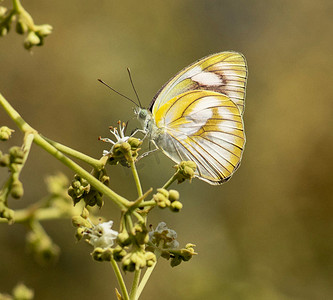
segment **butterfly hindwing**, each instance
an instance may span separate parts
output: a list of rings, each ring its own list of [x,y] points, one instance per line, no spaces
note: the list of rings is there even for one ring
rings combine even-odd
[[[245,141],[245,139],[242,116],[238,106],[227,96],[217,92],[206,90],[192,90],[178,95],[161,105],[154,116],[156,124],[159,129],[152,137],[157,146],[162,149],[164,153],[177,163],[181,161],[192,160],[197,164],[197,177],[212,184],[220,184],[228,179],[234,172],[237,168],[240,162]]]
[[[213,91],[224,94],[230,98],[237,106],[242,115],[244,109],[244,105],[247,71],[246,60],[242,54],[235,52],[222,52],[208,56],[199,60],[181,71],[164,85],[154,98],[150,105],[149,110],[155,115],[162,105],[166,103],[173,98],[188,91],[195,90],[200,90]]]

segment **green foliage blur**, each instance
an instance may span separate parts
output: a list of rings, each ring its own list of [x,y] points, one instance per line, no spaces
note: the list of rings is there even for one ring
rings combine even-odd
[[[103,79],[116,89],[135,99],[125,68],[129,66],[142,103],[147,107],[154,95],[163,84],[185,66],[206,55],[226,50],[240,51],[247,58],[249,70],[245,114],[246,146],[241,167],[230,181],[219,187],[211,186],[198,180],[178,186],[184,207],[179,215],[160,210],[152,212],[149,222],[155,226],[161,221],[177,231],[180,244],[191,241],[197,245],[196,250],[199,254],[190,261],[173,270],[165,260],[159,263],[142,295],[143,299],[199,300],[203,299],[244,300],[320,300],[333,298],[333,234],[333,174],[333,142],[332,119],[333,111],[332,0],[276,1],[217,0],[125,1],[61,1],[21,1],[37,23],[50,23],[55,28],[43,46],[28,53],[22,46],[22,37],[12,32],[0,40],[0,91],[32,126],[48,137],[98,158],[108,146],[97,140],[97,136],[108,136],[108,125],[116,125],[117,120],[128,121],[133,130],[138,125],[134,119],[133,104],[113,93],[97,82],[97,78]],[[19,281],[35,290],[35,299],[115,299],[114,288],[117,284],[111,266],[94,262],[91,258],[89,245],[76,243],[70,220],[46,222],[46,230],[62,250],[58,263],[50,266],[38,266],[25,250],[25,229],[20,225],[0,225],[0,292],[9,292]],[[10,200],[10,208],[22,208],[46,195],[44,177],[60,170],[71,178],[73,174],[35,145],[21,176],[25,189],[24,198],[19,201]],[[155,154],[141,160],[138,165],[144,189],[160,187],[172,174],[173,163],[161,154]],[[120,166],[109,168],[112,189],[134,200],[136,192],[130,171]],[[107,200],[101,214],[118,222],[119,210]],[[17,130],[10,142],[0,144],[2,150],[12,144],[21,145],[22,136]],[[4,112],[0,109],[0,124],[16,129]],[[1,168],[0,180],[7,174]]]

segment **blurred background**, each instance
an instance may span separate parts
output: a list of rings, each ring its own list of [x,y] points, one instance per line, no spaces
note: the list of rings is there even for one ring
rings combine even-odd
[[[101,78],[118,90],[134,98],[125,67],[130,67],[141,101],[147,106],[159,88],[182,68],[206,55],[226,50],[239,51],[247,57],[249,70],[245,116],[247,143],[241,167],[227,184],[216,187],[196,180],[175,187],[180,191],[184,209],[178,214],[156,209],[150,215],[149,223],[155,226],[162,220],[177,232],[179,244],[194,243],[199,254],[190,261],[172,269],[164,259],[159,262],[141,298],[182,300],[221,299],[232,300],[333,299],[333,268],[332,261],[333,239],[333,183],[332,78],[333,74],[332,37],[333,2],[329,0],[275,1],[271,0],[197,1],[184,0],[156,1],[21,1],[37,24],[50,23],[55,31],[45,39],[45,45],[31,54],[22,48],[23,38],[13,31],[0,41],[0,91],[32,126],[48,137],[97,158],[109,147],[97,140],[98,136],[109,136],[108,125],[115,125],[117,120],[129,120],[131,129],[136,127],[132,104],[101,85],[96,79]],[[49,266],[40,266],[26,253],[25,238],[26,230],[21,224],[0,224],[0,292],[9,292],[17,282],[23,282],[35,290],[36,299],[115,299],[114,288],[117,284],[111,266],[93,262],[90,256],[91,247],[83,242],[76,243],[70,220],[43,222],[46,230],[62,251],[57,263]],[[46,195],[44,176],[61,171],[72,179],[73,173],[35,145],[22,174],[26,194],[20,201],[10,200],[11,208],[22,208]],[[173,163],[160,153],[141,160],[138,166],[144,189],[160,187],[172,174]],[[130,199],[135,199],[135,188],[129,170],[117,166],[109,169],[112,188]],[[107,200],[100,214],[119,222],[119,209]],[[22,135],[17,131],[10,143],[0,143],[1,150],[22,142]],[[0,108],[0,125],[16,127]],[[2,185],[7,175],[1,168],[0,177]],[[11,6],[10,0],[1,4]]]

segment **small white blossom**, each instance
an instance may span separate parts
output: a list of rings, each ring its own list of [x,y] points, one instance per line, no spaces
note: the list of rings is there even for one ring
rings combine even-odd
[[[89,239],[89,243],[95,247],[93,248],[100,247],[105,249],[110,247],[114,244],[114,240],[118,237],[118,232],[111,229],[114,221],[110,221],[108,222],[101,223],[93,227],[87,235],[88,235]]]
[[[112,140],[108,138],[99,138],[104,142],[111,143],[112,145],[111,149],[109,151],[107,150],[103,150],[103,155],[105,156],[111,154],[115,145],[118,144],[120,144],[128,141],[129,138],[133,137],[136,133],[140,132],[144,134],[146,134],[146,132],[142,130],[138,129],[137,129],[129,136],[125,136],[126,125],[128,124],[124,123],[121,123],[121,121],[119,121],[118,124],[118,128],[116,127],[110,127],[110,131],[114,137],[115,139],[115,141]]]
[[[150,241],[157,246],[162,246],[162,248],[167,249],[171,249],[178,248],[179,244],[177,240],[176,242],[177,234],[174,230],[170,229],[167,227],[165,222],[160,222],[154,231],[151,231],[149,234]],[[161,244],[161,241],[163,241],[163,244]]]

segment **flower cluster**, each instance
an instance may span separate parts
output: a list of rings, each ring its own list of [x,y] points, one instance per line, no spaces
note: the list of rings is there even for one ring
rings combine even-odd
[[[183,161],[173,167],[177,170],[176,175],[178,183],[182,183],[183,182],[187,179],[191,182],[192,178],[194,178],[196,169],[196,165],[195,162],[191,161]]]
[[[130,136],[126,136],[125,133],[126,127],[126,123],[122,123],[121,121],[118,121],[118,127],[110,127],[110,131],[116,140],[116,142],[108,138],[98,138],[101,140],[108,143],[112,144],[111,150],[104,150],[103,153],[104,156],[109,156],[109,163],[114,165],[119,163],[124,166],[129,166],[130,161],[135,161],[138,156],[138,152],[142,143],[142,141],[138,139],[133,137],[137,131]]]
[[[185,248],[179,249],[179,244],[177,240],[177,233],[173,230],[168,228],[165,222],[160,222],[156,228],[156,229],[149,233],[150,238],[150,242],[147,250],[156,252],[157,248],[162,257],[168,260],[171,259],[170,262],[171,266],[174,267],[178,265],[183,261],[187,261],[191,259],[194,255],[198,254],[194,250],[195,245],[190,243],[185,246]]]
[[[102,198],[103,194],[98,191],[89,184],[87,180],[81,177],[80,175],[76,174],[68,190],[68,194],[73,198],[74,205],[83,200],[86,205],[93,206],[97,205],[99,207],[103,207],[103,202]],[[103,169],[102,171],[96,172],[95,177],[99,179],[103,184],[108,185],[109,183],[109,177],[105,173]]]
[[[0,36],[6,36],[8,33],[12,25],[12,23],[16,21],[16,32],[19,34],[26,34],[26,37],[24,41],[24,47],[29,50],[35,46],[41,46],[44,42],[44,38],[51,34],[52,30],[52,26],[48,24],[38,25],[35,24],[31,16],[22,6],[19,1],[15,1],[15,6],[10,10],[0,5]]]
[[[8,208],[7,201],[9,195],[16,199],[22,198],[24,192],[22,183],[19,179],[20,170],[24,161],[24,152],[21,147],[14,146],[9,149],[9,153],[3,154],[0,150],[0,166],[9,168],[10,176],[9,178],[3,187],[0,191],[0,217],[5,218],[9,221],[12,221],[14,216],[14,211]]]
[[[182,209],[183,205],[182,204],[179,200],[180,196],[179,197],[179,192],[175,190],[171,190],[167,191],[167,190],[163,188],[159,188],[158,190],[157,188],[157,193],[153,195],[153,198],[156,203],[160,208],[164,208],[168,207],[174,212],[178,212]]]

